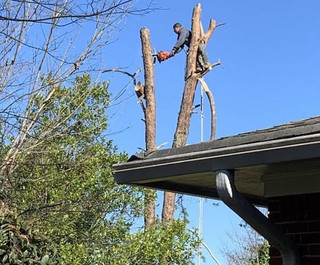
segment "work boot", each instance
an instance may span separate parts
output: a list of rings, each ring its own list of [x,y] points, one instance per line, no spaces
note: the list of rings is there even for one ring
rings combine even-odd
[[[207,71],[210,71],[212,69],[212,65],[209,63],[204,63],[206,64],[199,66],[201,65],[197,65],[195,73],[203,73]]]
[[[204,67],[204,71],[208,71],[206,70],[210,71],[212,68],[212,66],[208,61],[206,64],[205,62],[203,69]]]

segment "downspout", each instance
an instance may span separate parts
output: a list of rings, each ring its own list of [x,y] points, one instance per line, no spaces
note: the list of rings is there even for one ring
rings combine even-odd
[[[283,265],[301,265],[299,251],[296,245],[265,216],[243,196],[237,191],[234,180],[234,170],[218,170],[216,176],[217,191],[221,200],[261,235],[273,246],[277,248],[280,252],[283,260]]]

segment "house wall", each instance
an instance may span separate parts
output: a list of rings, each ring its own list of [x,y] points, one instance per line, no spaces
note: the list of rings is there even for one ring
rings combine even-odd
[[[302,265],[320,265],[320,193],[316,193],[314,194],[309,194],[288,196],[273,198],[269,199],[268,205],[269,213],[269,219],[280,227],[283,232],[293,241],[294,241],[299,248],[301,256]],[[270,247],[270,265],[282,265],[282,261],[280,253],[276,248]]]

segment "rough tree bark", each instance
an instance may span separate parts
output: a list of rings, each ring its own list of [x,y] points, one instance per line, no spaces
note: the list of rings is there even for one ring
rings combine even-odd
[[[146,105],[144,113],[145,117],[145,124],[146,128],[145,133],[146,151],[149,152],[156,150],[156,102],[155,98],[154,77],[154,70],[152,52],[149,29],[143,27],[140,31],[140,35],[142,46],[143,63],[144,67],[144,73],[145,85],[144,90]],[[155,221],[155,191],[150,189],[145,189],[145,210],[144,219],[146,228],[150,227]]]
[[[201,40],[206,45],[216,27],[216,23],[214,20],[210,20],[209,30],[204,34],[200,19],[201,17],[201,7],[200,3],[193,9],[192,20],[192,28],[191,26],[192,37],[187,58],[186,75],[185,86],[179,113],[176,130],[174,135],[173,148],[181,147],[186,145],[188,134],[189,136],[190,121],[195,93],[198,81],[198,78],[200,78],[215,66],[220,64],[220,62],[213,64],[211,68],[206,72],[200,75],[195,73],[196,67],[196,61],[198,49]],[[168,223],[174,218],[175,202],[175,193],[169,192],[165,192],[164,197],[162,213],[162,217],[163,221]],[[211,137],[215,134],[212,130]]]
[[[199,46],[200,30],[201,4],[198,4],[193,10],[192,21],[192,25],[191,29],[192,35],[189,51],[187,58],[186,75],[186,79],[178,120],[173,143],[172,147],[174,148],[178,147],[185,146],[188,134],[189,134],[190,120],[195,91],[197,83],[197,78],[194,73],[196,68],[196,59],[198,47]],[[169,192],[165,192],[164,197],[162,213],[162,218],[164,222],[169,222],[173,219],[175,207],[175,193]]]
[[[197,81],[197,75],[195,74],[196,66],[196,58],[199,44],[200,34],[200,25],[201,7],[199,3],[193,10],[192,21],[192,28],[191,26],[192,37],[188,54],[187,59],[186,73],[186,77],[185,86],[179,113],[178,120],[173,143],[172,147],[174,148],[178,147],[185,146],[188,134],[189,134],[190,120],[191,115],[192,111],[192,106],[194,98]]]

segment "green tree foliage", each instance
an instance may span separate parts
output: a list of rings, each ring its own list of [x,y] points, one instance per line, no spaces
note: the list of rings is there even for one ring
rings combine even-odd
[[[5,209],[2,204],[1,210],[0,223],[0,261],[2,265],[21,264],[34,264],[49,265],[60,264],[61,260],[57,252],[57,248],[46,238],[39,235],[38,239],[34,236],[34,232],[32,227],[25,226],[23,222],[17,220],[16,214]],[[26,230],[22,227],[27,227],[27,230]]]
[[[250,265],[269,265],[269,258],[270,260],[269,251],[269,246],[268,242],[264,241],[257,246],[258,248],[257,252],[255,257],[250,260]]]
[[[0,212],[0,263],[7,264],[80,264],[120,264],[159,264],[165,253],[169,253],[170,264],[190,264],[198,241],[194,235],[186,231],[186,222],[183,218],[174,222],[168,226],[164,226],[159,222],[146,231],[139,224],[143,215],[143,191],[137,188],[117,185],[112,176],[112,165],[125,160],[126,154],[119,154],[106,134],[108,120],[106,110],[110,103],[110,96],[108,92],[108,82],[92,83],[90,76],[86,74],[77,78],[71,86],[55,86],[50,74],[42,78],[43,86],[54,92],[47,101],[40,92],[33,99],[33,106],[30,110],[28,119],[37,122],[26,136],[24,152],[20,152],[10,172],[10,188],[2,189],[1,195],[2,205]],[[2,140],[1,155],[5,156],[11,143],[10,139]]]

